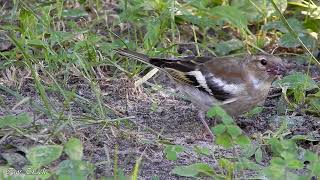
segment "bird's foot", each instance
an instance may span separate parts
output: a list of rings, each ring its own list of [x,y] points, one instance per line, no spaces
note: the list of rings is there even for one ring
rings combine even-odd
[[[209,141],[212,142],[213,142],[214,136],[214,135],[211,130],[209,126],[205,120],[205,117],[204,112],[199,112],[199,117],[202,123],[205,127],[206,132],[204,134],[203,132],[203,137],[204,139]]]

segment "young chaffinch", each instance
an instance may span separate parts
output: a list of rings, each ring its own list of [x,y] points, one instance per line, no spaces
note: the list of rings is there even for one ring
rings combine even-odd
[[[204,118],[204,112],[208,111],[213,105],[220,105],[230,116],[238,116],[250,110],[256,106],[263,104],[267,96],[272,83],[276,76],[284,74],[286,70],[280,58],[270,55],[265,54],[261,55],[247,55],[241,58],[237,57],[194,57],[196,56],[170,59],[168,58],[157,58],[149,57],[145,55],[125,49],[117,49],[116,52],[120,55],[138,60],[155,66],[167,72],[177,83],[181,91],[184,92],[188,99],[200,108],[200,119],[212,137],[213,135]]]

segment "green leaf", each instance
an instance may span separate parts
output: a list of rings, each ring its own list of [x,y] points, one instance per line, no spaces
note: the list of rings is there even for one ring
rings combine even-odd
[[[283,159],[279,157],[272,157],[271,162],[271,164],[276,165],[282,166],[284,169],[286,166],[286,161]]]
[[[174,151],[178,153],[185,151],[184,150],[183,146],[179,145],[172,145],[172,151]]]
[[[233,146],[232,139],[230,135],[226,133],[224,133],[216,137],[215,142],[217,144],[222,146],[226,148],[229,148]]]
[[[256,107],[248,112],[245,113],[244,116],[250,118],[252,118],[259,114],[263,111],[263,107],[259,106],[257,107]]]
[[[319,115],[320,117],[320,97],[317,97],[315,95],[313,96],[308,96],[308,103],[309,107],[308,109],[309,111],[313,111],[314,113]],[[320,91],[316,94],[318,94],[318,96],[320,95]]]
[[[176,166],[172,171],[173,174],[178,174],[176,175],[187,177],[195,177],[200,174],[203,174],[209,176],[213,176],[214,174],[214,170],[208,164],[202,163],[196,163],[191,165],[185,166]]]
[[[284,152],[288,152],[296,154],[293,156],[295,157],[297,155],[297,151],[298,149],[297,145],[293,140],[289,139],[287,140],[282,140],[280,141],[282,148],[284,148],[285,151]],[[279,152],[282,153],[283,153],[283,152]]]
[[[151,178],[151,180],[160,180],[159,176],[155,175],[154,174]]]
[[[218,160],[219,166],[224,169],[230,170],[234,168],[234,164],[230,161],[228,159],[222,158]]]
[[[169,160],[177,160],[177,153],[173,151],[166,151],[166,158]]]
[[[289,33],[289,32],[285,25],[280,21],[272,21],[266,24],[262,27],[262,30],[266,31],[273,30],[278,30],[285,34]],[[295,18],[289,18],[287,20],[289,24],[295,32],[303,32],[305,31],[305,27],[304,29],[302,22]]]
[[[209,164],[203,163],[197,163],[190,165],[191,168],[196,170],[200,173],[202,173],[206,175],[211,176],[215,173],[214,172],[213,168],[208,165]]]
[[[285,163],[280,163],[282,164],[276,163],[275,162],[274,157],[271,161],[271,165],[266,167],[267,168],[264,168],[263,172],[264,172],[263,174],[269,179],[286,179],[285,176],[286,169],[285,168]]]
[[[235,163],[235,168],[238,170],[249,170],[247,169],[254,170],[261,170],[262,166],[251,161],[246,158],[239,158],[239,161]]]
[[[223,4],[220,2],[219,4],[218,2],[223,0],[203,0],[199,1],[191,0],[186,1],[193,7],[200,10],[207,8],[214,5],[219,5]]]
[[[296,89],[300,87],[303,87],[302,91],[303,90],[309,90],[318,87],[315,81],[309,76],[300,72],[297,72],[290,75],[286,76],[280,80],[275,81],[275,82],[273,83],[279,87],[287,87],[290,89]]]
[[[0,168],[0,178],[4,179],[7,178],[8,178],[8,173],[9,175],[8,171],[10,167],[8,166],[1,165]]]
[[[20,113],[22,114],[14,115],[9,115],[0,117],[0,128],[2,128],[12,126],[21,126],[30,124],[32,122],[32,118],[26,113]]]
[[[256,162],[261,163],[262,161],[262,152],[261,148],[258,148],[255,153],[255,158]]]
[[[38,47],[39,48],[43,48],[47,45],[41,40],[37,39],[32,39],[30,40],[26,40],[25,43],[26,45],[31,46]]]
[[[304,165],[301,161],[297,160],[289,160],[291,161],[287,162],[288,166],[288,168],[295,169],[299,169],[303,168]]]
[[[238,145],[243,146],[249,145],[251,142],[250,138],[244,135],[240,135],[240,137],[239,135],[235,141]]]
[[[195,177],[200,173],[197,170],[193,169],[188,166],[176,166],[172,171],[172,173],[180,176],[189,177]]]
[[[289,173],[287,170],[286,175],[286,179],[293,180],[304,180],[309,179],[307,175],[302,175],[299,173],[297,174],[289,171]]]
[[[310,135],[295,135],[291,137],[292,140],[299,141],[312,141],[317,142],[318,141],[314,136],[313,138],[312,134],[308,134]]]
[[[283,151],[280,153],[281,157],[287,161],[288,162],[292,160],[296,160],[297,154],[296,153],[284,150],[285,151]]]
[[[243,48],[243,42],[238,39],[232,39],[228,41],[224,41],[217,44],[215,48],[215,52],[219,55],[224,56],[222,55],[226,55],[233,51],[238,50],[242,48]]]
[[[313,169],[314,175],[319,177],[320,175],[320,162],[318,161],[317,163],[313,164]]]
[[[316,32],[320,32],[320,19],[306,19],[304,24],[305,28],[310,29],[312,30],[310,31]]]
[[[206,147],[201,147],[197,145],[193,147],[195,148],[193,149],[194,151],[195,152],[199,154],[202,154],[208,156],[210,155],[210,149]]]
[[[214,26],[216,25],[216,22],[209,18],[210,17],[202,16],[186,15],[179,15],[181,16],[177,16],[187,22],[189,22],[193,24],[201,27]]]
[[[60,157],[63,149],[63,147],[58,145],[47,145],[43,146],[37,146],[28,150],[26,157],[31,162],[32,166],[32,167],[36,168],[36,169],[49,164]]]
[[[311,161],[309,162],[314,163],[318,161],[319,161],[319,156],[318,158],[317,154],[314,153],[308,150],[307,150],[304,155],[304,160],[307,161]]]
[[[273,156],[281,156],[281,154],[285,156],[287,155],[282,152],[288,152],[292,153],[297,154],[297,146],[293,140],[281,140],[281,141],[276,138],[271,138],[268,142],[271,146],[271,151],[272,149]]]
[[[240,11],[238,8],[229,6],[218,6],[216,7],[215,7],[210,10],[210,14],[214,16],[217,16],[228,22],[235,27],[236,27],[243,30],[247,30],[248,21],[246,17],[244,12]]]
[[[218,106],[214,105],[216,106],[211,107],[207,113],[207,117],[211,118],[214,117],[219,117],[221,118],[223,123],[226,124],[232,124],[234,122],[232,118],[226,113],[224,109],[223,109],[219,106]]]
[[[279,42],[278,42],[281,47],[290,48],[296,48],[301,46],[301,45],[298,39],[293,36],[292,34],[288,33],[286,34],[285,34],[280,38]],[[306,33],[299,33],[298,35],[302,42],[309,48],[313,48],[316,44],[316,39],[312,36]]]
[[[94,169],[94,165],[90,164],[90,163],[77,160],[63,160],[59,165],[57,170],[56,171],[57,176],[58,174],[58,179],[61,180],[86,180],[88,177],[88,175],[93,173]]]
[[[170,22],[168,14],[164,14],[164,15],[157,18],[154,18],[148,22],[147,23],[147,31],[144,36],[144,40],[143,42],[144,48],[148,50],[149,49],[153,48],[160,40],[163,34],[167,28],[168,26],[168,22]]]
[[[64,150],[67,155],[68,155],[71,160],[81,160],[83,155],[83,147],[80,140],[75,138],[70,138],[68,142],[64,145]]]
[[[37,37],[35,37],[37,30],[37,22],[38,22],[36,17],[34,16],[33,12],[28,10],[24,8],[21,8],[20,11],[20,15],[19,15],[21,30],[22,31],[21,33],[31,39],[35,39]]]
[[[231,138],[235,138],[239,136],[240,134],[241,136],[242,130],[236,125],[228,125],[227,128],[227,132],[233,137]]]
[[[166,145],[166,146],[165,150],[164,150],[166,154],[166,158],[169,160],[177,160],[177,153],[180,153],[184,151],[184,148],[180,145]]]
[[[58,31],[52,31],[50,34],[50,35],[49,39],[52,45],[56,44],[57,43],[62,43],[68,41],[72,41],[75,36],[74,34],[70,32]]]
[[[242,11],[245,12],[245,15],[250,22],[254,22],[264,20],[262,19],[267,18],[275,14],[276,11],[275,10],[270,2],[271,1],[261,0],[233,0],[230,5],[236,7]],[[275,2],[282,12],[284,12],[287,7],[287,0],[275,0]],[[249,12],[251,13],[246,13]]]
[[[280,42],[278,42],[281,47],[292,48],[296,48],[300,46],[300,42],[295,37],[289,33],[285,34],[282,36],[281,37],[279,41]]]
[[[66,18],[73,18],[84,17],[88,16],[88,14],[85,10],[77,8],[73,8],[71,9],[64,9],[62,13],[62,16]]]
[[[223,124],[220,124],[216,125],[217,126],[211,128],[212,132],[216,135],[220,135],[226,131],[226,126]]]
[[[176,23],[179,23],[181,20],[198,26],[202,28],[211,27],[212,27],[216,26],[217,22],[218,21],[208,16],[206,11],[201,11],[203,10],[198,9],[198,11],[190,12],[189,8],[188,8],[181,6],[180,6],[175,7],[179,10],[179,14],[175,16]]]
[[[242,151],[242,155],[247,158],[248,158],[254,155],[257,149],[260,148],[260,145],[256,144],[248,144],[247,146],[243,146]]]

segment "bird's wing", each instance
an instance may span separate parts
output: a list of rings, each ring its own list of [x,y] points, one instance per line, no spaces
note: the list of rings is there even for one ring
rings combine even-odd
[[[198,57],[192,56],[181,58],[155,58],[149,57],[143,54],[138,53],[125,49],[117,49],[116,52],[124,56],[139,60],[143,62],[147,63],[160,68],[164,70],[170,74],[177,82],[194,87],[198,89],[203,92],[207,93],[216,99],[223,102],[235,98],[240,92],[244,90],[244,86],[243,81],[244,81],[243,74],[241,71],[241,63],[237,59],[210,57]]]
[[[243,76],[239,69],[240,64],[237,60],[228,58],[202,57],[185,57],[187,58],[173,59],[150,58],[149,62],[154,65],[162,68],[166,70],[176,81],[193,86],[198,89],[213,96],[216,99],[223,102],[234,98],[243,91],[245,87],[243,83]],[[226,73],[232,76],[228,78],[224,73],[223,75],[223,70],[226,70]]]

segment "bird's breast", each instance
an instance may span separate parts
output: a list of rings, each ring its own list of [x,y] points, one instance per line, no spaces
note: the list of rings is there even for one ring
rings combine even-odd
[[[220,105],[229,115],[233,116],[237,116],[242,114],[246,112],[259,105],[263,104],[268,94],[268,91],[272,83],[262,83],[258,84],[257,88],[251,89],[247,89],[245,88],[240,92],[236,94],[231,98],[224,101],[219,100],[215,98],[211,95],[205,92],[191,86],[180,86],[180,90],[186,95],[189,100],[197,106],[203,111],[208,111],[212,106],[216,105]]]

